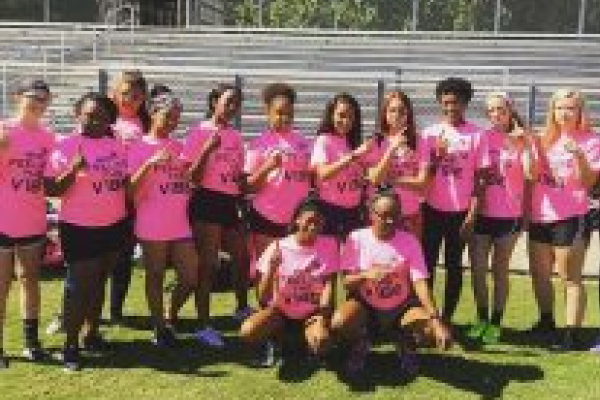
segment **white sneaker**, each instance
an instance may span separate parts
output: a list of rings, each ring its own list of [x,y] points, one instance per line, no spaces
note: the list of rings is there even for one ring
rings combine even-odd
[[[218,348],[223,348],[225,345],[225,343],[221,333],[213,328],[208,326],[203,329],[195,333],[195,338],[202,343],[211,347]]]

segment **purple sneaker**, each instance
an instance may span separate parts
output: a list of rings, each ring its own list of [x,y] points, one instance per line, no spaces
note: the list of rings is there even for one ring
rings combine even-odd
[[[366,338],[362,338],[355,342],[351,348],[349,354],[346,364],[346,372],[351,376],[358,376],[364,369],[366,361],[367,356],[369,351],[370,345]]]

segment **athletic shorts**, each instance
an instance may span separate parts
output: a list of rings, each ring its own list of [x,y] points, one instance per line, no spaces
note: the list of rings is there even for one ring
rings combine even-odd
[[[335,205],[325,202],[321,202],[321,208],[325,221],[322,233],[323,235],[334,236],[341,238],[348,237],[349,233],[357,229],[364,227],[364,222],[362,218],[363,214],[361,207],[347,208]]]
[[[111,225],[99,227],[89,227],[77,225],[65,222],[59,222],[58,228],[63,252],[65,260],[70,263],[93,259],[114,251],[119,251],[129,243],[130,231],[130,227],[131,223],[129,218],[125,218]]]
[[[540,243],[549,244],[553,246],[566,247],[571,246],[577,239],[582,238],[585,233],[586,224],[585,221],[585,216],[576,216],[567,219],[548,223],[530,223],[529,228],[529,239]]]
[[[350,298],[359,302],[367,311],[367,330],[370,337],[378,336],[388,331],[392,328],[399,327],[398,324],[402,317],[412,308],[420,307],[420,303],[414,295],[409,296],[409,298],[401,304],[389,310],[380,310],[375,308],[370,304],[357,294],[351,294]]]
[[[228,194],[204,188],[196,188],[193,193],[188,206],[188,215],[189,219],[192,224],[196,221],[217,224],[227,228],[231,228],[237,226],[240,222],[240,196]]]
[[[523,224],[521,218],[497,218],[478,215],[475,222],[474,230],[475,234],[490,236],[495,240],[501,239],[518,233],[522,230]]]
[[[0,249],[11,249],[15,247],[24,247],[32,245],[39,244],[43,243],[46,239],[45,235],[35,235],[16,238],[7,235],[0,232]]]
[[[288,234],[288,226],[285,224],[279,224],[272,221],[268,219],[261,214],[252,207],[250,206],[248,209],[246,217],[251,231],[257,234],[259,234],[272,237],[281,238]]]

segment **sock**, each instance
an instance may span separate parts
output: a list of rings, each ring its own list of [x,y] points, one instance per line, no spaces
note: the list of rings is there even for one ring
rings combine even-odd
[[[494,325],[499,326],[501,323],[503,316],[503,309],[502,311],[494,310],[492,313],[491,319],[491,323]]]
[[[483,307],[479,308],[478,306],[477,310],[477,314],[480,321],[488,321],[489,317],[489,310],[487,307]]]
[[[554,326],[555,326],[555,323],[553,313],[541,313],[540,316],[540,323],[545,325]]]
[[[24,319],[23,322],[24,335],[26,347],[34,347],[39,346],[38,333],[38,329],[39,323],[38,319]]]

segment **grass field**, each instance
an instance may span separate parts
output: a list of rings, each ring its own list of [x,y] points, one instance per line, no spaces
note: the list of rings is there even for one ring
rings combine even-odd
[[[151,334],[147,329],[145,301],[143,295],[143,271],[137,268],[126,308],[128,327],[105,327],[106,337],[116,342],[118,351],[110,355],[91,358],[82,372],[73,375],[63,372],[58,362],[50,361],[44,365],[28,363],[19,358],[21,347],[21,328],[16,285],[10,297],[5,345],[6,352],[13,357],[10,369],[0,372],[0,399],[242,399],[338,399],[356,396],[379,399],[461,399],[465,398],[552,399],[600,399],[600,357],[585,353],[554,354],[537,343],[531,343],[519,331],[531,325],[535,317],[530,281],[527,276],[512,276],[512,288],[505,323],[507,327],[504,344],[482,349],[469,349],[459,344],[449,353],[441,355],[433,351],[422,352],[420,376],[408,382],[397,373],[390,345],[374,348],[362,383],[352,386],[339,378],[335,371],[330,369],[312,370],[301,362],[287,363],[285,368],[266,370],[254,370],[244,366],[244,352],[236,340],[236,326],[228,316],[234,307],[233,295],[219,294],[213,297],[214,325],[226,332],[229,344],[225,350],[210,350],[200,347],[189,335],[193,328],[191,304],[186,305],[184,322],[181,348],[170,351],[154,349],[149,342]],[[43,284],[43,327],[50,320],[60,300],[62,285],[61,277],[47,277]],[[471,287],[465,286],[456,320],[459,337],[474,314]],[[594,327],[598,325],[597,286],[589,282],[589,306],[585,332],[586,338],[592,341],[596,334]],[[56,352],[60,347],[62,337],[43,337],[45,345]],[[557,307],[561,310],[561,296],[557,296]]]

